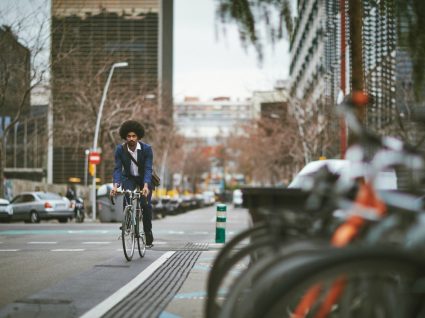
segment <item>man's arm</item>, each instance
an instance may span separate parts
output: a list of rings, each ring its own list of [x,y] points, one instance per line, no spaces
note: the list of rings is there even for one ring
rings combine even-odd
[[[149,144],[144,151],[144,180],[143,195],[147,196],[149,193],[149,185],[150,185],[152,181],[153,161],[153,153],[152,148]]]

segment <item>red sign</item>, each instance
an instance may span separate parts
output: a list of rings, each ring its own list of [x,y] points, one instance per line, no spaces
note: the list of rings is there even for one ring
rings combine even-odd
[[[93,152],[95,151],[91,152],[90,153],[88,158],[89,162],[89,163],[97,165],[98,164],[101,162],[101,156],[99,152]]]

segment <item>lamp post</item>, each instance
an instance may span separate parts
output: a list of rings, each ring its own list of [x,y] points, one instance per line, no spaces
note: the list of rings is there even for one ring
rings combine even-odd
[[[127,67],[129,63],[125,62],[119,62],[113,64],[111,68],[104,88],[97,118],[93,146],[92,151],[97,151],[97,144],[100,125],[103,109],[106,98],[107,93],[113,73],[115,68]],[[96,166],[95,166],[93,175],[92,188],[92,216],[94,222],[96,219],[96,186]]]
[[[90,151],[89,149],[85,149],[85,161],[84,178],[84,186],[87,187],[88,181],[88,158]]]

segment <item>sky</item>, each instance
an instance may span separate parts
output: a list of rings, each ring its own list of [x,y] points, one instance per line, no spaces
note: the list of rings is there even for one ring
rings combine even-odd
[[[214,0],[174,0],[174,77],[173,81],[174,87],[174,101],[181,101],[186,96],[198,96],[202,101],[219,96],[228,96],[235,100],[249,98],[254,90],[272,90],[277,79],[287,79],[289,71],[289,46],[287,41],[282,41],[272,49],[271,45],[265,49],[264,60],[261,67],[258,62],[257,56],[252,47],[247,52],[242,47],[237,30],[236,25],[226,25],[226,35],[222,31],[222,25],[216,22],[215,13],[216,4]]]
[[[174,101],[181,101],[186,96],[196,96],[203,100],[207,100],[219,96],[228,96],[235,100],[241,100],[251,97],[253,91],[273,89],[276,80],[288,78],[289,62],[288,41],[282,41],[273,48],[270,44],[264,51],[264,61],[260,67],[256,53],[251,46],[246,52],[239,39],[236,25],[226,25],[226,34],[223,33],[223,25],[215,21],[216,0],[174,0],[174,38],[173,77]],[[24,16],[31,16],[38,25],[45,20],[50,11],[44,0],[0,0],[0,24],[7,23],[7,20],[16,18],[17,13],[20,19]],[[27,18],[26,21],[31,24],[26,30],[28,35],[33,31],[38,31]],[[35,11],[40,11],[41,6],[46,11],[35,17],[31,14]],[[40,59],[48,60],[48,47],[42,54]],[[48,24],[43,26],[48,31]],[[31,41],[24,41],[24,45]],[[28,38],[34,39],[35,35]],[[44,40],[48,43],[48,37]]]

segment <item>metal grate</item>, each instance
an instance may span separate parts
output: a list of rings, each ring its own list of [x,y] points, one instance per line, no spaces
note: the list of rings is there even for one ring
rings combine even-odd
[[[107,313],[102,317],[157,317],[174,297],[186,279],[191,269],[201,254],[200,250],[188,250],[184,251],[179,251],[174,254],[143,283],[122,301],[115,306]],[[186,249],[200,248],[200,245],[204,248],[206,244],[187,243]]]

